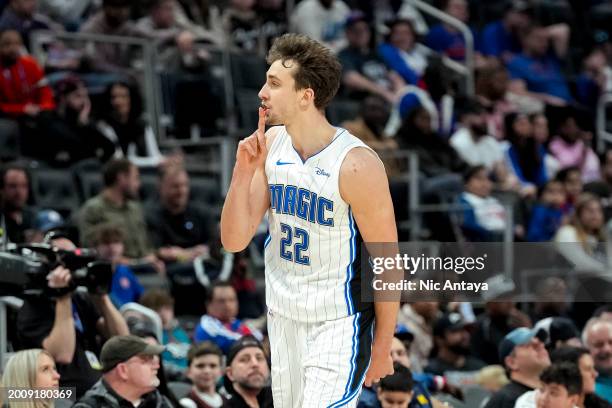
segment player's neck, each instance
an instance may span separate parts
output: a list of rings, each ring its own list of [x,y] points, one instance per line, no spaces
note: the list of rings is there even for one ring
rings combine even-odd
[[[287,131],[291,138],[293,146],[303,160],[305,160],[322,150],[333,140],[336,130],[327,120],[322,113],[317,111],[306,113],[297,118],[292,123],[286,124]]]

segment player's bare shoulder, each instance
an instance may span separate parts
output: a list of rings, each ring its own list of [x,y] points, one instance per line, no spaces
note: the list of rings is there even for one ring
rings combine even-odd
[[[276,125],[278,126],[273,126],[268,129],[265,134],[266,138],[266,147],[269,149],[276,137],[280,132],[283,126],[281,125]]]
[[[352,149],[348,152],[340,168],[339,187],[342,198],[349,203],[353,200],[355,193],[358,192],[362,195],[367,195],[369,191],[375,190],[374,187],[382,183],[387,184],[388,182],[384,166],[379,158],[374,151],[366,147],[360,146]]]

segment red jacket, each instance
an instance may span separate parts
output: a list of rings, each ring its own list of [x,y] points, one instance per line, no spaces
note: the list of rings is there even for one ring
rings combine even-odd
[[[0,111],[8,115],[17,116],[24,114],[24,107],[28,104],[34,104],[39,106],[41,110],[51,110],[55,109],[55,104],[51,88],[47,85],[42,68],[39,66],[35,59],[30,56],[23,56],[18,58],[16,63],[10,67],[0,66]]]

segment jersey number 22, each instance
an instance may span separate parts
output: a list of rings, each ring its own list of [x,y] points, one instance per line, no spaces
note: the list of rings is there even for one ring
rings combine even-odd
[[[280,225],[281,229],[280,252],[281,258],[303,265],[310,265],[310,261],[309,256],[304,254],[304,251],[307,251],[309,246],[309,236],[306,230],[296,227],[292,227],[286,224],[282,223]]]

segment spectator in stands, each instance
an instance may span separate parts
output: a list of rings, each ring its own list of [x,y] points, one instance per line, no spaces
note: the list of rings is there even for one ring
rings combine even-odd
[[[94,34],[124,36],[142,36],[142,33],[138,31],[133,21],[130,21],[130,12],[131,2],[128,0],[103,0],[102,5],[102,9],[91,16],[80,26],[80,31],[84,33]],[[120,44],[98,42],[94,44],[94,49],[92,54],[88,56],[88,62],[93,71],[119,74],[128,73],[131,66],[133,54],[133,50]]]
[[[414,383],[410,369],[395,362],[394,367],[394,373],[381,379],[378,389],[377,394],[380,408],[388,408],[392,407],[407,408],[410,406],[413,399],[414,391],[413,392]]]
[[[483,55],[499,58],[505,61],[509,61],[514,55],[521,53],[522,49],[521,47],[520,38],[522,31],[530,25],[533,11],[528,2],[521,0],[515,0],[508,3],[502,19],[487,24],[482,31],[480,43],[480,50]]]
[[[126,322],[112,303],[108,294],[96,295],[75,291],[71,284],[71,272],[63,266],[57,266],[47,278],[50,292],[57,296],[52,299],[48,294],[27,296],[17,316],[17,330],[21,346],[25,348],[41,348],[49,352],[56,362],[58,371],[61,375],[60,382],[61,387],[76,387],[76,395],[80,396],[97,381],[100,375],[99,369],[97,336],[109,337],[128,334],[128,328]],[[60,235],[56,235],[50,242],[54,248],[72,251],[76,249],[73,243]]]
[[[560,24],[555,26],[545,27],[533,25],[523,30],[522,45],[523,51],[510,60],[507,66],[512,79],[511,88],[518,93],[528,93],[548,104],[563,105],[573,101],[565,77],[562,72],[559,60],[564,58],[567,50],[570,31],[568,25]],[[552,42],[554,53],[549,52],[549,42]]]
[[[434,301],[432,302],[417,302],[407,303],[402,306],[399,312],[397,322],[398,324],[406,327],[414,336],[414,340],[411,347],[411,357],[412,359],[410,367],[416,372],[422,372],[427,363],[430,354],[433,347],[433,324],[438,317],[439,309],[439,303]]]
[[[588,321],[583,332],[583,341],[593,358],[598,375],[595,387],[595,393],[600,397],[612,404],[612,322],[604,320],[600,318],[595,318]]]
[[[592,317],[600,318],[603,320],[612,321],[612,304],[604,304],[596,309]]]
[[[534,113],[530,115],[530,120],[532,124],[534,138],[538,144],[546,148],[545,157],[545,161],[546,171],[550,178],[556,177],[560,167],[558,160],[548,151],[549,140],[550,132],[549,134],[548,118],[542,113]]]
[[[463,106],[459,114],[461,126],[450,138],[450,144],[457,152],[460,157],[471,166],[481,165],[494,174],[499,185],[505,190],[514,189],[519,190],[518,180],[510,173],[505,161],[503,145],[493,137],[488,134],[485,111],[481,104],[475,101],[467,101]]]
[[[349,16],[346,22],[346,35],[348,42],[348,46],[339,52],[338,57],[343,67],[343,81],[344,93],[348,98],[359,100],[370,94],[380,95],[390,103],[395,104],[398,98],[397,92],[406,85],[404,80],[396,73],[387,69],[384,63],[375,51],[370,48],[371,36],[371,29],[362,12],[355,12]]]
[[[565,191],[566,201],[562,207],[564,214],[570,214],[574,211],[574,206],[578,198],[583,191],[583,183],[580,169],[576,167],[566,167],[557,173],[556,179],[562,183]]]
[[[255,11],[256,0],[232,0],[228,6],[224,11],[222,17],[222,24],[226,38],[226,44],[236,51],[256,53],[263,56],[266,51],[266,43],[261,31],[262,21]]]
[[[515,288],[511,282],[507,282],[497,277],[494,277],[488,280],[490,293],[486,296],[485,313],[478,318],[475,329],[472,334],[472,349],[473,355],[489,364],[498,364],[503,362],[499,357],[498,346],[502,341],[506,335],[516,328],[521,327],[531,327],[531,322],[528,316],[519,310],[511,299],[511,295]]]
[[[242,321],[236,318],[238,314],[238,301],[235,289],[229,282],[215,282],[211,287],[209,291],[209,295],[206,302],[207,314],[202,316],[194,334],[194,339],[197,343],[204,341],[211,341],[221,348],[226,354],[234,342],[243,336],[248,335],[252,335],[259,340],[263,338],[262,334]]]
[[[115,144],[115,157],[126,157],[139,166],[159,165],[163,158],[158,148],[152,129],[147,125],[142,117],[143,113],[142,100],[138,87],[134,84],[123,81],[119,81],[110,84],[106,89],[102,97],[102,105],[98,126],[105,136]]]
[[[56,369],[55,362],[51,354],[44,350],[36,348],[17,352],[10,357],[3,371],[2,379],[0,383],[3,388],[3,399],[8,397],[7,390],[28,389],[58,389],[60,376]],[[27,402],[9,402],[4,406],[8,408],[29,406],[33,407],[54,408],[54,400],[40,399],[33,399]]]
[[[154,265],[161,272],[165,271],[163,263],[152,252],[147,234],[146,225],[141,205],[137,200],[140,183],[138,168],[126,159],[114,159],[107,163],[104,169],[104,189],[96,196],[88,200],[81,209],[78,221],[80,234],[85,245],[92,245],[95,229],[99,225],[105,223],[111,223],[123,229],[125,240],[124,244],[125,250],[125,256],[120,262],[127,264],[145,263]]]
[[[539,280],[535,287],[535,295],[538,300],[533,306],[532,321],[540,323],[550,318],[554,320],[553,333],[546,343],[547,349],[554,345],[556,340],[561,340],[564,345],[566,341],[574,345],[578,344],[574,338],[577,330],[570,317],[570,309],[572,305],[570,301],[571,295],[567,284],[565,280],[554,276],[550,276]]]
[[[36,211],[31,207],[27,205],[29,197],[30,185],[30,180],[26,168],[16,163],[9,163],[2,167],[0,173],[0,213],[4,218],[6,229],[6,233],[10,241],[16,243],[26,243],[26,239],[27,231],[33,228],[36,215]]]
[[[263,347],[259,340],[249,334],[234,342],[227,355],[227,366],[224,381],[224,386],[230,397],[223,404],[223,408],[253,407],[268,408],[273,406],[271,386],[267,386],[270,374],[267,357],[264,352]]]
[[[579,271],[602,272],[609,270],[609,256],[605,247],[607,239],[605,233],[603,211],[599,198],[589,193],[584,193],[578,197],[575,207],[575,211],[569,224],[561,227],[554,238],[560,253]]]
[[[559,124],[557,128],[557,135],[553,137],[549,145],[549,150],[559,162],[561,168],[576,166],[581,170],[583,181],[587,182],[599,179],[600,175],[600,164],[599,159],[593,150],[590,145],[593,136],[591,132],[585,131],[578,126],[577,113],[571,108],[566,108],[562,113]]]
[[[94,5],[94,1],[92,0],[66,1],[56,0],[39,0],[40,8],[41,13],[64,25],[65,29],[72,30],[77,29],[87,15],[90,10]]]
[[[183,398],[180,402],[182,407],[187,408],[217,408],[222,406],[223,402],[221,395],[217,393],[216,386],[222,376],[223,364],[223,353],[218,347],[208,341],[191,347],[188,354],[189,367],[187,371],[187,376],[193,384],[192,388],[187,397]]]
[[[410,20],[404,19],[397,19],[389,22],[389,32],[386,37],[385,42],[378,47],[378,51],[388,68],[400,75],[406,84],[417,85],[424,73],[427,66],[427,54],[423,46],[416,42],[416,33]]]
[[[551,241],[563,222],[563,214],[562,207],[566,200],[563,184],[559,181],[555,180],[550,180],[542,187],[538,202],[533,206],[527,234],[527,241],[534,242]]]
[[[582,379],[579,371],[575,365],[564,363],[555,364],[547,368],[541,375],[542,388],[536,394],[535,398],[537,408],[572,408],[576,407],[582,394]],[[517,407],[522,407],[524,406],[517,403]]]
[[[582,343],[580,339],[580,334],[572,320],[564,317],[546,317],[537,322],[534,327],[534,331],[544,338],[544,343],[549,353],[551,353],[556,350],[563,349],[570,347],[581,347]]]
[[[169,265],[169,272],[172,268],[171,264],[178,268],[185,267],[192,269],[194,259],[208,255],[211,232],[210,218],[204,211],[189,201],[190,189],[190,182],[188,172],[182,166],[164,166],[159,173],[159,200],[146,207],[146,217],[150,239],[160,258]]]
[[[174,300],[164,289],[149,289],[142,297],[140,301],[142,305],[155,311],[160,317],[162,324],[162,339],[160,339],[161,344],[165,346],[165,350],[162,354],[162,359],[168,368],[174,371],[182,371],[188,366],[187,361],[187,355],[191,341],[188,335],[185,331],[179,324],[174,314]]]
[[[473,166],[465,172],[464,179],[465,186],[464,191],[459,198],[459,202],[464,206],[462,230],[468,239],[475,241],[492,241],[501,240],[503,234],[508,222],[505,209],[501,203],[491,195],[493,184],[490,179],[487,171],[484,166]]]
[[[543,145],[538,144],[534,137],[532,124],[527,115],[515,113],[510,113],[505,118],[505,138],[510,143],[506,152],[506,158],[509,167],[522,185],[523,196],[535,197],[538,187],[542,187],[548,179],[545,163],[545,149]]]
[[[507,71],[501,64],[482,68],[476,71],[475,96],[479,103],[488,110],[487,117],[487,123],[489,132],[497,139],[502,139],[504,135],[504,117],[509,113],[517,110],[516,104],[510,101],[508,88],[509,78]]]
[[[576,85],[577,101],[595,112],[599,97],[602,93],[612,91],[612,69],[608,64],[604,51],[600,48],[593,48],[585,57],[583,63],[583,70],[576,80]]]
[[[397,141],[393,137],[388,137],[384,134],[385,126],[390,116],[390,106],[388,102],[380,96],[370,95],[363,100],[361,104],[359,116],[353,120],[345,121],[341,126],[360,139],[379,154],[384,164],[388,176],[392,177],[398,174],[400,170],[397,161],[393,156],[393,151],[398,148]]]
[[[510,383],[505,386],[493,395],[484,408],[513,408],[517,399],[524,393],[535,389],[540,386],[540,375],[550,364],[549,356],[541,340],[536,337],[536,333],[529,329],[523,327],[514,330],[507,334],[499,346],[499,357],[503,362],[506,369],[510,377]]]
[[[601,155],[600,160],[601,164],[600,169],[601,174],[600,179],[592,181],[584,185],[584,191],[597,195],[603,199],[608,199],[612,198],[612,149],[608,149]]]
[[[164,408],[172,408],[172,403],[157,390],[160,383],[157,374],[159,367],[159,354],[163,351],[163,347],[150,344],[138,337],[130,335],[112,337],[104,345],[100,354],[103,376],[73,407],[78,408],[86,408],[105,407],[114,408],[136,406]]]
[[[465,59],[466,45],[462,33],[453,27],[444,23],[440,23],[431,27],[425,39],[425,44],[434,50],[445,55],[454,60],[461,61]],[[468,5],[466,0],[441,0],[439,3],[439,8],[451,16],[466,24],[469,22],[469,12]],[[476,34],[472,31],[474,40],[478,40]]]
[[[37,12],[37,0],[10,0],[7,6],[0,16],[0,31],[9,30],[14,30],[19,33],[25,43],[26,47],[30,48],[30,34],[36,30],[45,30],[62,31],[61,26],[54,22],[48,17]]]
[[[36,157],[40,155],[44,157],[44,149],[41,145],[48,145],[48,141],[43,139],[44,135],[40,131],[40,121],[44,113],[56,109],[51,88],[46,84],[43,70],[33,57],[26,55],[21,55],[23,44],[21,36],[16,30],[6,29],[0,32],[0,70],[4,73],[0,78],[0,111],[5,117],[19,121],[21,153],[27,155]]]
[[[323,43],[334,51],[337,52],[346,46],[346,42],[344,30],[344,25],[350,13],[349,7],[341,0],[304,0],[297,4],[289,21],[289,28],[291,32],[304,34],[315,40],[319,41]]]
[[[462,384],[475,383],[475,375],[478,370],[485,366],[485,363],[471,355],[470,344],[471,337],[467,328],[467,324],[459,313],[450,313],[443,316],[436,321],[433,332],[437,353],[435,357],[430,359],[425,371],[437,375],[445,375],[452,372],[461,372]]]
[[[54,142],[45,146],[49,150],[48,157],[59,164],[72,164],[86,158],[96,158],[103,162],[107,161],[113,154],[115,150],[114,144],[97,129],[90,117],[91,109],[91,103],[87,89],[82,81],[76,77],[69,77],[56,84],[57,109],[45,124],[46,137]]]
[[[567,346],[558,349],[551,353],[551,360],[554,365],[564,363],[574,365],[578,367],[582,378],[582,391],[578,403],[575,405],[580,408],[601,408],[610,407],[610,404],[595,394],[595,386],[598,375],[595,366],[593,358],[589,353],[588,349],[580,347],[568,347]]]
[[[118,226],[111,224],[101,224],[95,229],[93,243],[99,257],[112,263],[113,269],[113,275],[110,296],[116,307],[119,308],[126,303],[138,301],[144,292],[144,288],[129,266],[121,263],[124,258],[124,234]]]
[[[402,125],[394,137],[400,148],[410,150],[417,153],[419,160],[419,171],[430,177],[439,176],[450,173],[462,173],[467,169],[468,165],[451,146],[446,138],[441,135],[432,128],[431,117],[427,109],[420,106],[407,113],[403,120]]]

